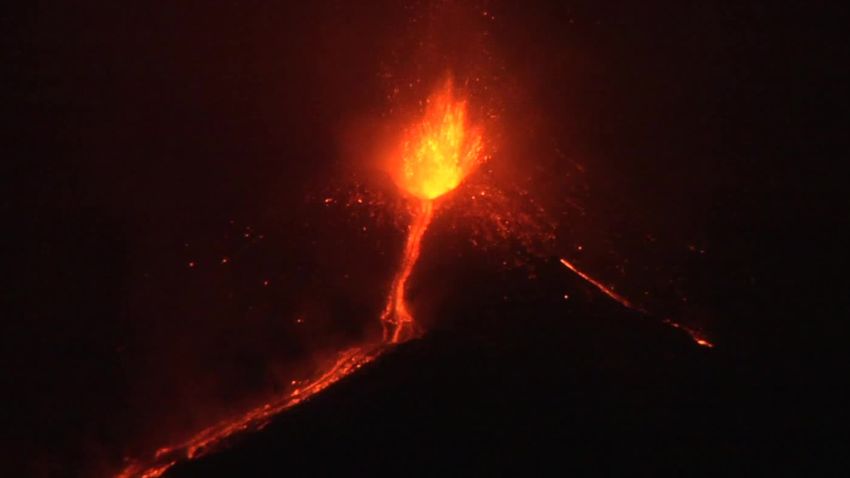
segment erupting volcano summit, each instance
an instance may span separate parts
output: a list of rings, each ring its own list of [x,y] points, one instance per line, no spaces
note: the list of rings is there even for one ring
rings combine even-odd
[[[413,335],[414,321],[405,301],[405,286],[420,253],[421,240],[433,217],[434,201],[457,187],[463,180],[481,161],[482,137],[478,128],[469,124],[466,100],[457,99],[453,83],[450,79],[428,98],[424,115],[421,120],[406,131],[393,164],[393,177],[398,187],[415,199],[412,222],[410,226],[400,269],[394,279],[389,297],[381,318],[384,328],[384,341],[397,343]]]
[[[391,173],[398,187],[412,199],[413,218],[409,230],[400,267],[393,280],[391,290],[381,317],[384,330],[382,343],[350,348],[342,353],[320,374],[279,398],[231,419],[209,426],[181,444],[159,448],[153,460],[147,463],[130,459],[117,478],[133,477],[152,478],[160,476],[178,462],[202,456],[218,446],[236,433],[262,428],[272,417],[300,403],[371,361],[383,351],[386,345],[399,343],[414,336],[414,319],[405,300],[405,287],[420,253],[421,241],[433,217],[435,200],[457,187],[481,160],[482,138],[479,130],[468,124],[466,101],[457,99],[452,80],[446,80],[439,89],[427,99],[424,117],[404,131],[392,160]]]

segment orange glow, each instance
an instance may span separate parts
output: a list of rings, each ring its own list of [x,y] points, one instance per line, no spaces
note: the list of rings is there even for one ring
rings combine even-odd
[[[421,120],[406,130],[401,143],[400,153],[394,165],[394,178],[398,187],[418,200],[408,234],[399,271],[394,279],[381,320],[384,327],[384,341],[390,343],[398,343],[414,335],[415,323],[405,299],[405,287],[420,253],[422,238],[432,219],[434,210],[434,200],[456,188],[480,161],[483,145],[480,131],[468,123],[466,100],[457,100],[451,79],[428,98],[424,115]]]
[[[317,377],[277,400],[258,407],[230,420],[226,420],[203,430],[184,442],[173,446],[160,448],[150,463],[130,462],[115,478],[156,478],[162,475],[177,462],[202,456],[226,442],[228,438],[240,432],[248,430],[257,430],[263,428],[273,416],[306,400],[373,360],[381,353],[383,347],[363,348],[355,347],[340,353],[338,359],[325,371]]]
[[[115,478],[158,478],[177,462],[202,456],[222,446],[232,436],[243,431],[262,429],[272,417],[308,399],[376,358],[386,349],[386,345],[399,343],[414,336],[415,324],[405,299],[405,287],[420,254],[422,239],[433,217],[435,199],[456,188],[478,163],[482,147],[481,134],[467,123],[467,107],[465,101],[457,100],[451,80],[447,82],[427,100],[424,117],[405,132],[395,159],[393,176],[398,187],[415,199],[413,218],[406,241],[400,268],[394,279],[381,319],[384,330],[383,343],[376,346],[352,348],[341,353],[338,360],[317,377],[274,401],[258,407],[230,420],[226,420],[201,431],[183,443],[159,449],[149,463],[131,461]],[[333,204],[333,198],[324,198],[324,205]],[[304,318],[298,317],[296,323],[303,323]],[[229,263],[226,257],[221,260],[222,264]],[[263,285],[268,287],[269,281],[264,280]],[[188,267],[196,267],[192,261]]]
[[[578,269],[571,263],[565,259],[561,258],[560,262],[580,277],[594,286],[599,290],[625,307],[630,309],[637,310],[641,312],[646,312],[635,306],[627,299],[616,293],[610,288],[604,285]]]
[[[428,98],[424,115],[419,122],[407,129],[401,143],[400,164],[394,164],[394,179],[401,189],[418,198],[425,200],[432,200],[456,188],[479,162],[482,148],[482,138],[479,130],[468,123],[467,101],[457,99],[452,81],[448,79],[442,87]]]
[[[386,306],[382,314],[381,319],[384,329],[384,341],[391,343],[398,343],[411,336],[414,332],[414,321],[405,301],[405,290],[406,284],[420,253],[422,238],[433,216],[433,202],[429,200],[422,200],[420,209],[415,215],[408,234],[401,266],[394,280]]]
[[[615,292],[601,283],[580,270],[570,262],[561,257],[560,262],[570,270],[605,294],[625,307],[648,315],[648,312],[642,308],[632,304],[629,300]],[[697,331],[689,327],[683,325],[670,319],[663,319],[662,322],[674,328],[682,330],[688,334],[697,345],[708,348],[713,348],[714,344],[708,340]]]
[[[697,344],[703,347],[710,348],[714,348],[714,344],[708,340],[702,335],[697,331],[689,327],[684,326],[677,322],[675,322],[669,319],[664,319],[663,322],[670,326],[684,331],[691,336],[692,340]]]

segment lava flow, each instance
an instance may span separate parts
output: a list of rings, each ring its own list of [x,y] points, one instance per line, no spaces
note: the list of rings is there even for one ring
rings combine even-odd
[[[230,420],[226,420],[202,430],[183,443],[158,449],[151,463],[131,461],[115,478],[156,478],[162,476],[165,472],[179,461],[192,459],[206,454],[218,448],[239,431],[262,429],[272,417],[302,402],[311,396],[323,390],[376,358],[382,351],[381,347],[354,347],[340,353],[336,360],[323,373],[275,401],[267,403]]]
[[[646,310],[639,306],[635,305],[630,301],[624,297],[618,294],[611,289],[579,269],[568,260],[561,258],[560,262],[577,275],[595,287],[600,291],[626,308],[645,314],[650,314]],[[708,348],[713,348],[714,344],[697,331],[689,327],[683,325],[668,318],[664,318],[662,322],[674,328],[682,330],[687,333],[696,344]]]
[[[560,262],[577,275],[620,304],[629,309],[635,310],[639,312],[646,313],[646,311],[639,307],[633,305],[629,300],[615,292],[610,288],[601,283],[580,270],[570,262],[561,257]]]
[[[420,253],[422,238],[433,217],[433,202],[429,200],[422,200],[420,204],[420,210],[415,213],[413,222],[410,227],[404,250],[401,267],[392,284],[391,291],[381,318],[384,329],[384,342],[398,343],[414,333],[414,321],[405,301],[405,292],[406,284]]]
[[[451,80],[447,80],[443,87],[429,97],[424,116],[419,123],[407,131],[401,143],[401,150],[393,162],[393,176],[398,187],[411,196],[415,202],[412,222],[410,226],[400,268],[394,279],[381,320],[384,327],[384,341],[391,343],[398,343],[414,335],[415,324],[405,299],[405,290],[407,282],[420,253],[422,238],[430,223],[433,216],[435,200],[457,187],[479,162],[482,148],[482,139],[479,130],[468,124],[466,101],[455,99],[455,92]]]
[[[398,187],[414,198],[414,217],[408,233],[400,269],[396,275],[381,319],[384,329],[383,344],[352,348],[339,354],[337,360],[315,378],[276,400],[207,428],[180,444],[159,449],[150,463],[131,461],[115,478],[157,478],[179,461],[192,459],[219,448],[235,434],[248,430],[257,430],[266,425],[272,417],[300,403],[375,359],[388,345],[399,343],[413,336],[414,322],[405,300],[405,287],[420,253],[422,239],[432,219],[436,199],[457,187],[478,163],[482,145],[480,132],[468,125],[466,101],[456,99],[452,82],[448,81],[428,99],[424,117],[405,132],[394,162],[393,176]]]

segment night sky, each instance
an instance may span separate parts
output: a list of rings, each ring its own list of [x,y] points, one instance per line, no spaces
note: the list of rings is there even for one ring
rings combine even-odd
[[[4,121],[3,200],[3,313],[0,356],[5,385],[0,437],[7,476],[110,476],[127,456],[139,456],[287,389],[291,380],[306,378],[329,353],[380,334],[378,316],[403,243],[405,222],[398,193],[370,157],[377,141],[449,71],[467,90],[478,115],[493,117],[491,135],[499,150],[471,183],[499,189],[514,212],[529,212],[529,222],[500,236],[455,197],[429,234],[411,294],[424,325],[439,329],[442,318],[463,315],[461,331],[475,330],[468,313],[496,298],[487,277],[544,275],[545,289],[561,287],[547,265],[565,256],[646,309],[659,321],[667,316],[707,335],[716,345],[711,359],[763,383],[749,403],[772,401],[789,415],[838,413],[839,331],[848,311],[844,229],[849,228],[842,165],[847,153],[846,126],[838,121],[848,76],[840,13],[798,2],[519,2],[323,2],[288,7],[279,2],[195,2],[170,5],[31,2],[0,15],[4,56],[2,81]],[[517,312],[516,342],[536,341],[535,322]],[[650,349],[669,346],[656,335],[636,332]]]

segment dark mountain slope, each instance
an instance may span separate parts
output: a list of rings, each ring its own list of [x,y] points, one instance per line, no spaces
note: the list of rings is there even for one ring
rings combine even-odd
[[[354,474],[476,475],[481,473],[512,474],[553,469],[564,471],[651,471],[692,474],[698,470],[735,471],[814,462],[830,452],[830,441],[814,433],[818,422],[800,411],[789,410],[789,397],[752,374],[732,366],[721,345],[713,350],[699,347],[683,332],[623,308],[553,263],[545,265],[537,279],[508,274],[476,282],[479,290],[443,307],[455,311],[439,328],[384,355],[381,359],[274,421],[261,432],[242,437],[228,449],[171,469],[168,477],[264,476]],[[470,270],[465,281],[483,271]]]

